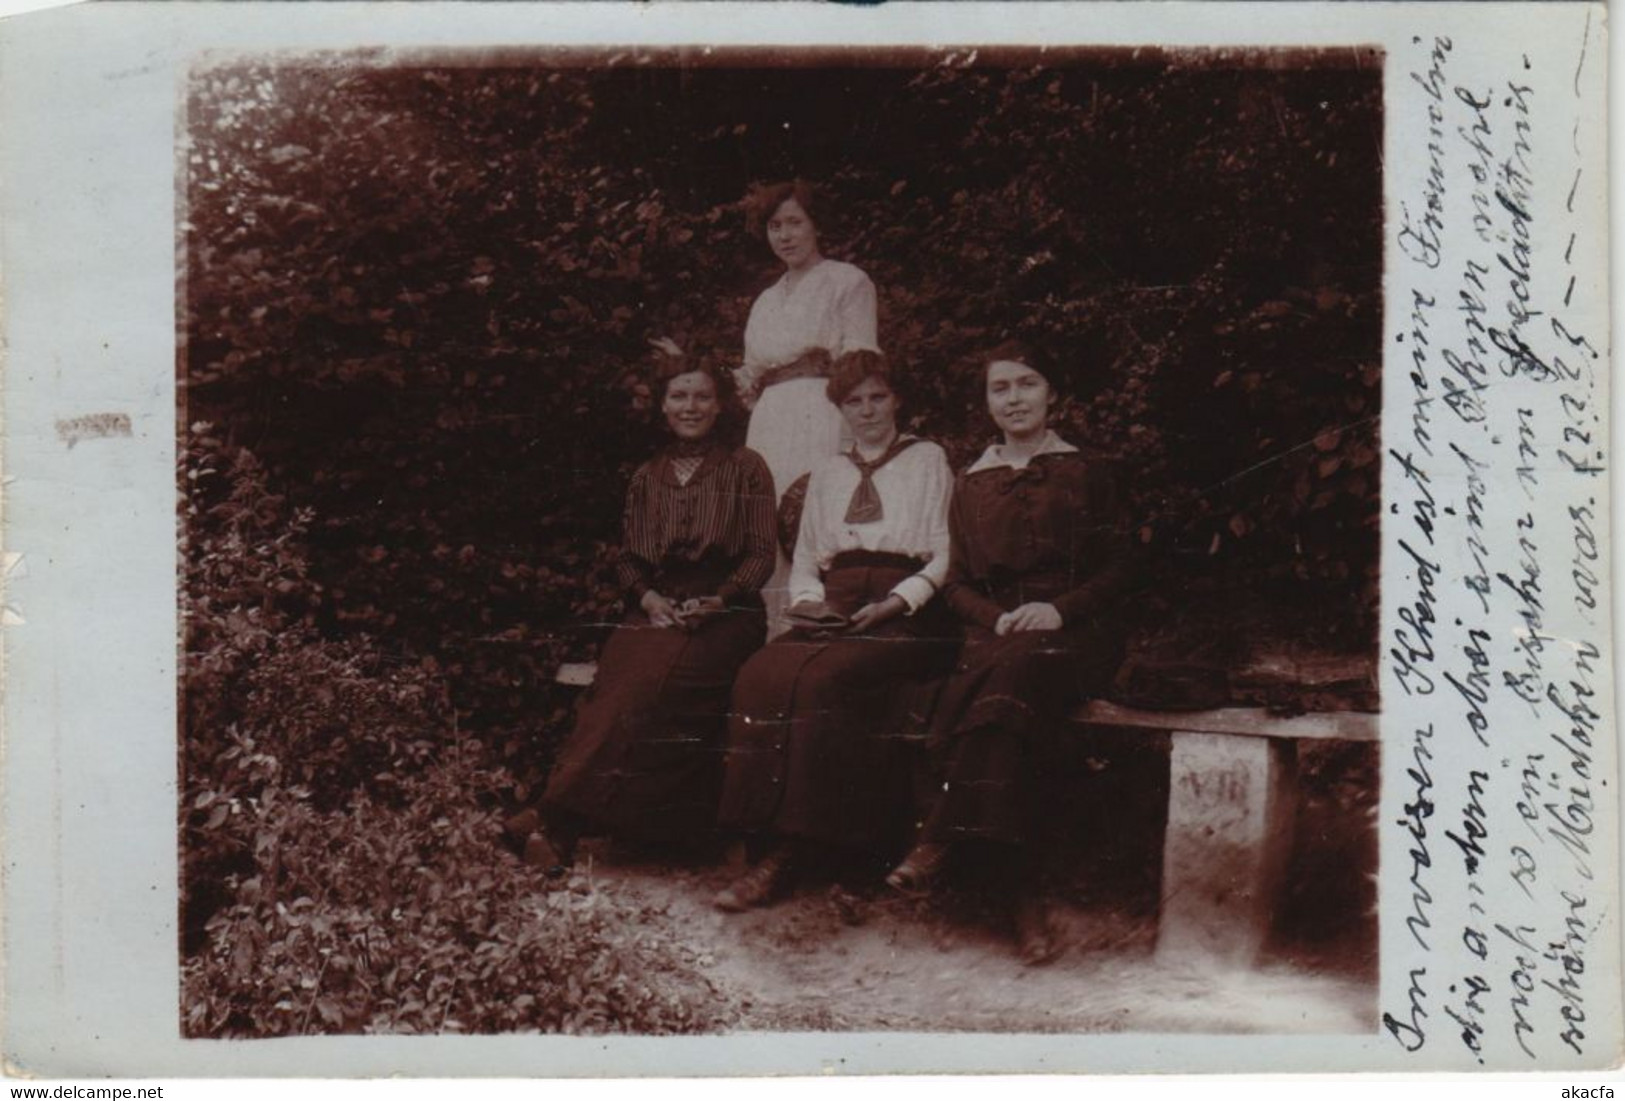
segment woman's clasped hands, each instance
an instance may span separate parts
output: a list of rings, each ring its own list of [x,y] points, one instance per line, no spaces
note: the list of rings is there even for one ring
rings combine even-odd
[[[641,600],[641,606],[653,626],[662,628],[673,627],[693,629],[706,620],[725,611],[726,607],[720,596],[707,596],[690,598],[681,602],[673,601],[652,589],[645,592]]]

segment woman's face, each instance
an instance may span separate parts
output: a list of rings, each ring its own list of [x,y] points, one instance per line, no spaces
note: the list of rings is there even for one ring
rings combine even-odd
[[[767,240],[775,253],[790,270],[798,270],[806,267],[819,258],[816,227],[800,203],[791,197],[780,204],[768,220],[766,227]]]
[[[1046,379],[1036,371],[1022,363],[1011,361],[995,361],[988,366],[986,378],[986,394],[990,415],[1008,440],[1026,440],[1035,438],[1046,431],[1048,414],[1052,399],[1052,392]]]
[[[873,376],[865,379],[847,395],[840,405],[840,411],[850,427],[857,442],[870,447],[884,446],[895,433],[898,398],[885,381]]]
[[[721,409],[714,381],[704,371],[691,371],[673,377],[667,384],[662,409],[668,423],[680,440],[697,440],[706,437],[714,427]]]

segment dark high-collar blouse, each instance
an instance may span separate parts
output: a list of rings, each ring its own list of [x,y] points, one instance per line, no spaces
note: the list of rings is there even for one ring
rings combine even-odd
[[[717,592],[725,600],[759,591],[772,575],[776,559],[776,514],[772,479],[764,460],[751,449],[714,445],[703,449],[701,462],[686,484],[680,483],[675,466],[676,448],[669,448],[640,467],[632,477],[626,502],[623,546],[617,562],[618,577],[635,602],[658,583],[662,565],[671,561],[697,563],[703,559],[722,560],[730,571]]]
[[[945,598],[963,620],[992,629],[1000,615],[1028,602],[1051,603],[1068,627],[1108,611],[1122,595],[1130,574],[1131,552],[1116,471],[1109,462],[1077,452],[1056,452],[1035,456],[1024,469],[1002,465],[968,471],[957,480],[950,510],[951,559]]]

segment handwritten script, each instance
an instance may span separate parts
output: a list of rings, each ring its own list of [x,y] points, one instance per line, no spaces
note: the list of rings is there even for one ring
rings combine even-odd
[[[1606,287],[1594,185],[1601,131],[1586,127],[1590,24],[1573,41],[1469,46],[1452,35],[1417,36],[1390,64],[1390,101],[1406,111],[1390,142],[1389,334],[1384,598],[1392,610],[1383,644],[1387,697],[1386,945],[1400,961],[1383,988],[1384,1039],[1435,1063],[1529,1068],[1594,1063],[1617,1028],[1617,981],[1603,964],[1614,896],[1612,698],[1604,536],[1607,526]]]

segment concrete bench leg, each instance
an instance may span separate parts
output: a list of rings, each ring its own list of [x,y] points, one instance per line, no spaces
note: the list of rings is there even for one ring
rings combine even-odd
[[[1219,967],[1247,967],[1255,964],[1268,934],[1291,849],[1296,792],[1296,743],[1285,739],[1176,731],[1171,734],[1169,811],[1164,849],[1162,907],[1157,952],[1159,959]]]

